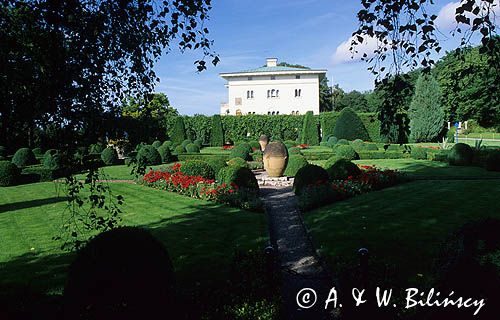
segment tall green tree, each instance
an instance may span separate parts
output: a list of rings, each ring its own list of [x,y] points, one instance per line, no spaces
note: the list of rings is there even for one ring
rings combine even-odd
[[[300,141],[302,144],[315,145],[319,145],[319,133],[317,120],[314,115],[312,111],[308,111],[305,116],[303,122],[302,129],[300,137]]]
[[[337,106],[337,110],[342,110],[347,107],[348,107],[357,112],[368,112],[368,103],[365,97],[365,94],[360,92],[356,90],[354,90],[347,93],[343,94],[342,98],[338,101]]]
[[[223,146],[224,142],[224,135],[222,123],[220,115],[214,115],[212,118],[212,124],[210,140],[210,145],[214,147]]]
[[[445,113],[441,101],[442,97],[438,81],[430,74],[422,74],[417,81],[414,95],[411,102],[409,110],[410,125],[410,141],[415,142],[428,142],[435,141],[443,130],[444,126]]]

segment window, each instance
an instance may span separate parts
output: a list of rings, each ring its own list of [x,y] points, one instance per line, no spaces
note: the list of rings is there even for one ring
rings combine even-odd
[[[254,99],[252,98],[254,98],[254,93],[252,89],[250,92],[250,98]]]
[[[275,89],[272,89],[271,92],[271,97],[275,97]]]
[[[295,97],[300,97],[301,95],[301,89],[295,89]]]
[[[277,110],[276,115],[279,115],[279,111],[278,112]]]
[[[295,111],[293,111],[292,110],[291,115],[295,115]]]
[[[251,98],[250,97],[250,91],[247,91],[247,99]]]
[[[271,115],[271,112],[269,110],[267,114],[270,115]]]
[[[275,98],[279,97],[279,90],[275,89],[270,89],[272,90],[267,90],[267,98]]]
[[[301,78],[300,75],[296,75],[295,78],[296,79],[300,79]]]
[[[247,99],[253,99],[254,97],[253,90],[248,90],[247,93]]]
[[[253,80],[253,77],[250,76],[246,79],[249,81]]]
[[[267,98],[270,98],[270,90],[267,90]]]
[[[276,80],[276,77],[275,76],[271,76],[271,80]]]
[[[279,90],[276,90],[276,97],[279,97]]]
[[[275,115],[275,112],[273,110],[272,115]]]
[[[240,106],[238,105],[242,105],[242,99],[240,96],[239,98],[235,98],[235,105]]]
[[[300,114],[298,110],[296,111],[296,115],[299,115]]]

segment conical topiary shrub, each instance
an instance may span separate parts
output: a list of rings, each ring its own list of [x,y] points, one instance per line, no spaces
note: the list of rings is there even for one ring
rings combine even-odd
[[[223,146],[224,142],[224,136],[221,118],[220,115],[214,115],[212,118],[211,138],[210,143],[211,146],[215,147],[219,146]]]
[[[186,135],[185,126],[183,118],[181,116],[177,117],[175,122],[171,139],[172,143],[176,146],[181,144],[181,143],[187,139]]]
[[[316,120],[312,111],[308,111],[305,116],[304,120],[303,121],[303,125],[300,139],[302,144],[315,145],[319,145],[319,138],[318,125],[317,120]]]
[[[346,106],[340,113],[335,125],[333,135],[339,139],[344,139],[352,141],[358,139],[365,141],[370,141],[370,138],[365,126],[357,114],[350,108]]]

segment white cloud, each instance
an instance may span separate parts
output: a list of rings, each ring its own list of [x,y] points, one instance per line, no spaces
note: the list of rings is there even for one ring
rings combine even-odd
[[[455,28],[457,24],[455,19],[456,9],[460,6],[460,1],[455,1],[457,2],[452,2],[448,3],[444,6],[440,10],[436,19],[435,24],[438,29],[442,31],[449,31]],[[496,16],[500,15],[500,0],[493,0],[493,11]],[[473,19],[474,15],[471,13],[467,13],[466,16]],[[476,4],[480,1],[476,0]]]
[[[364,54],[366,54],[368,58],[373,56],[375,51],[378,47],[378,40],[373,37],[369,37],[365,36],[363,42],[356,46],[357,53],[350,52],[351,43],[354,37],[351,37],[347,40],[343,42],[337,47],[335,52],[332,57],[332,62],[334,65],[352,62],[360,61]]]

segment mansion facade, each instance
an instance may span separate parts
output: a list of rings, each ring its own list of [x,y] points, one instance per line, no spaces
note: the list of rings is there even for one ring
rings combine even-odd
[[[228,88],[228,102],[221,104],[220,115],[236,115],[259,114],[275,115],[282,114],[303,114],[310,110],[315,114],[319,114],[319,84],[321,77],[326,76],[326,70],[315,70],[304,68],[278,66],[277,58],[268,58],[266,62],[266,66],[246,71],[227,73],[221,73],[220,76],[227,81],[226,87]]]

